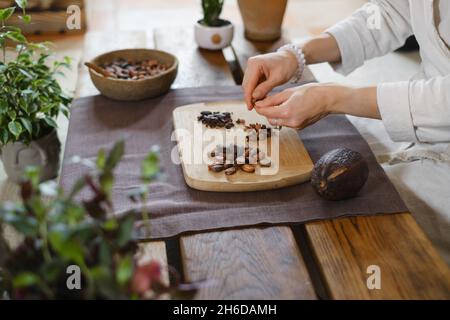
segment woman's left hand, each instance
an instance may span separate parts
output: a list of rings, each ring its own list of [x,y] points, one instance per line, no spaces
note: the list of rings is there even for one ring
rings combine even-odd
[[[343,113],[372,118],[380,119],[380,115],[378,109],[376,95],[376,87],[360,88],[352,88],[330,84],[310,84],[288,89],[259,101],[255,103],[255,110],[260,114],[266,117],[271,125],[276,126],[284,126],[298,129],[302,129],[316,122],[331,113]]]

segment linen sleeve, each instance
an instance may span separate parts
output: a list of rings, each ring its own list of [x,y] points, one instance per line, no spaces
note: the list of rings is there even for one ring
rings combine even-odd
[[[397,141],[441,142],[450,142],[450,75],[443,77],[437,77],[425,80],[420,80],[401,82],[380,84],[377,88],[377,97],[379,110],[382,118],[383,123],[392,140]]]
[[[410,21],[410,10],[408,0],[374,0],[359,9],[349,17],[326,30],[325,32],[330,34],[336,39],[341,55],[341,62],[337,63],[331,64],[335,71],[347,75],[363,64],[365,60],[384,55],[402,46],[407,38],[413,33]]]

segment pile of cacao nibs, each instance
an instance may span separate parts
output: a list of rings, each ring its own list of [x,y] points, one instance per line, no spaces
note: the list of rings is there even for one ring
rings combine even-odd
[[[218,145],[208,154],[212,160],[212,163],[208,167],[209,170],[215,172],[220,172],[224,171],[226,175],[233,175],[239,170],[248,173],[254,173],[257,165],[264,167],[271,167],[271,159],[267,157],[265,153],[257,148],[253,148],[240,146],[233,144],[226,146]]]
[[[154,77],[166,71],[169,67],[168,65],[160,63],[156,60],[133,61],[120,58],[110,63],[105,63],[100,66],[108,72],[118,79],[129,80],[135,80],[146,79]]]
[[[198,121],[200,121],[209,128],[223,128],[230,129],[234,127],[234,124],[230,112],[220,112],[202,111],[200,115],[197,118]]]
[[[254,123],[256,124],[250,124],[245,126],[245,131],[247,131],[248,132],[247,139],[248,140],[252,139],[253,141],[256,140],[264,140],[271,137],[272,135],[272,128],[266,126],[266,125],[258,123]]]

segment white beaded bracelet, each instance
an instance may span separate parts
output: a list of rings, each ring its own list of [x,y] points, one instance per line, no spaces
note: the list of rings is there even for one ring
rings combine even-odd
[[[298,64],[296,72],[294,76],[291,80],[291,82],[295,83],[299,82],[302,76],[305,69],[306,63],[305,55],[304,54],[302,49],[297,46],[293,44],[286,44],[278,49],[277,52],[281,52],[285,51],[293,53],[295,55]]]

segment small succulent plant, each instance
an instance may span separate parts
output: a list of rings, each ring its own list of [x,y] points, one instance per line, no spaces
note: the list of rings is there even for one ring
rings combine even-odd
[[[223,8],[224,0],[202,0],[203,18],[202,23],[208,26],[217,26],[221,23],[219,18]]]

